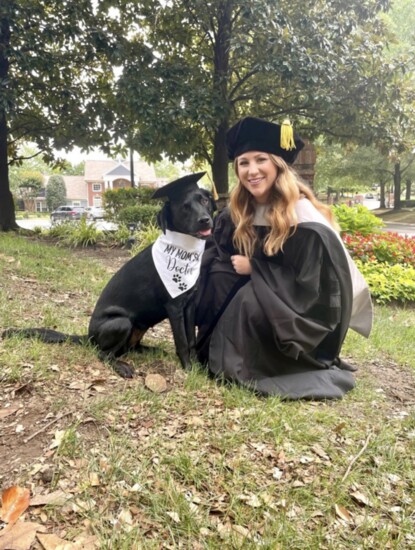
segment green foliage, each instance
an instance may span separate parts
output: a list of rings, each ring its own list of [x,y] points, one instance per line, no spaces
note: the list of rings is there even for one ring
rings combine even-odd
[[[151,199],[154,189],[147,187],[142,187],[138,188],[122,188],[114,190],[108,190],[103,193],[103,203],[109,219],[122,223],[137,223],[139,222],[146,223],[152,219],[152,213],[160,208],[160,201],[155,201]],[[137,209],[142,208],[142,211]]]
[[[373,184],[386,182],[392,178],[388,161],[375,147],[361,147],[337,144],[327,144],[321,137],[316,143],[317,154],[316,171],[314,181],[314,190],[322,192],[329,188],[341,192],[345,191],[354,192],[367,190]]]
[[[289,113],[299,132],[310,138],[322,133],[347,141],[358,140],[367,142],[370,129],[381,127],[381,117],[375,105],[389,105],[391,89],[399,99],[399,88],[395,85],[397,64],[385,64],[383,46],[389,39],[378,16],[385,7],[385,1],[369,0],[362,9],[361,1],[353,0],[344,4],[337,2],[319,2],[315,9],[306,9],[303,1],[279,2],[272,0],[245,0],[234,2],[196,0],[192,2],[181,0],[171,2],[143,0],[125,3],[127,19],[134,22],[140,17],[140,25],[132,35],[118,92],[119,126],[117,132],[124,138],[126,122],[131,132],[130,141],[143,155],[159,160],[166,152],[171,159],[183,161],[192,156],[209,162],[219,192],[227,191],[227,165],[223,144],[224,133],[236,119],[249,113],[278,121]],[[378,42],[382,34],[382,47]]]
[[[131,252],[132,256],[137,254],[150,245],[158,238],[161,233],[161,229],[155,224],[149,223],[146,227],[136,232],[134,236],[136,241],[135,245],[132,247]]]
[[[48,210],[52,211],[61,205],[64,205],[66,202],[66,198],[67,194],[64,179],[61,175],[52,175],[49,179],[46,188],[46,201]]]
[[[29,197],[37,196],[36,195],[43,185],[43,177],[41,173],[36,171],[23,171],[20,176],[19,188],[22,196]]]
[[[343,233],[355,233],[357,232],[363,235],[367,235],[375,232],[385,225],[383,221],[372,213],[365,207],[362,205],[357,205],[350,207],[344,204],[336,205],[333,208],[336,219],[340,226]]]
[[[71,164],[70,162],[66,161],[62,169],[62,173],[65,175],[76,175],[83,176],[85,172],[85,161],[81,161],[80,163],[76,164]]]
[[[148,224],[155,224],[156,222],[157,214],[160,210],[159,206],[152,205],[148,204],[142,204],[144,205],[130,206],[126,207],[120,210],[117,217],[118,222],[124,224],[135,223],[144,226]]]
[[[134,206],[139,203],[144,204],[149,204],[151,201],[151,196],[155,189],[144,187],[139,188],[135,187],[133,188],[128,188],[112,189],[106,190],[103,194],[103,199],[105,208],[117,211],[128,206]]]
[[[116,231],[103,231],[102,236],[102,241],[106,246],[113,247],[125,246],[131,236],[131,232],[127,226],[122,224],[119,224]]]
[[[179,178],[180,174],[180,170],[178,166],[172,163],[166,159],[162,159],[162,160],[155,163],[154,165],[156,176],[159,178],[165,178],[170,181]]]
[[[47,236],[56,240],[60,246],[77,247],[82,247],[95,246],[98,241],[102,239],[102,232],[98,230],[94,224],[88,224],[86,219],[82,218],[79,222],[70,222],[62,223],[53,227],[46,232]]]
[[[415,268],[411,266],[399,264],[391,265],[387,263],[381,263],[376,261],[364,262],[356,260],[357,265],[369,286],[372,295],[378,303],[385,304],[393,301],[404,302],[415,302]]]

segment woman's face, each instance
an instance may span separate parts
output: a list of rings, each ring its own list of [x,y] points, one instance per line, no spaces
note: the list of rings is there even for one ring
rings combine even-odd
[[[238,156],[236,164],[237,172],[240,182],[252,195],[258,204],[266,204],[269,198],[271,189],[274,185],[278,173],[276,165],[272,161],[268,153],[256,151],[250,151]]]

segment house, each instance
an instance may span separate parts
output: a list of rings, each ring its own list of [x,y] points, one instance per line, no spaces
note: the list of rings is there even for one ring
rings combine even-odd
[[[102,206],[102,196],[105,190],[112,189],[118,189],[124,187],[132,187],[131,180],[132,180],[129,161],[125,160],[106,160],[85,160],[85,171],[83,176],[63,176],[67,193],[66,204],[72,206]],[[143,161],[134,161],[134,178],[135,186],[144,186],[157,188],[165,184],[166,180],[161,178],[157,178],[153,166],[149,165]],[[36,212],[46,212],[47,208],[44,188],[35,200]],[[45,176],[45,188],[46,186],[50,176]]]
[[[111,189],[116,189],[128,187],[132,187],[130,165],[128,161],[117,161],[107,160],[97,161],[85,160],[85,174],[84,178],[86,186],[86,195],[89,206],[102,206],[102,192]],[[154,167],[149,165],[142,161],[134,161],[134,178],[135,186],[143,186],[157,188],[164,184],[166,181],[156,178]]]

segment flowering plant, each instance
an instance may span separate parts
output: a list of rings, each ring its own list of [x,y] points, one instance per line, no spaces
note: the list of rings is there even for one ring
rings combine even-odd
[[[353,259],[360,259],[363,263],[375,261],[391,265],[400,264],[405,264],[409,266],[415,267],[415,237],[408,237],[402,236],[396,233],[384,232],[377,234],[363,235],[359,233],[349,234],[343,234],[342,238]]]

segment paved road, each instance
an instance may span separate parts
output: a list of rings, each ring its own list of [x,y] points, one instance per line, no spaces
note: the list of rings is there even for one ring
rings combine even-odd
[[[388,223],[386,227],[383,230],[392,232],[396,232],[402,235],[415,236],[415,224],[398,224]],[[44,228],[51,228],[50,220],[46,219],[26,219],[24,220],[18,220],[18,225],[24,228],[29,229],[34,229],[36,226]],[[96,228],[103,230],[114,230],[117,228],[116,224],[110,222],[100,221],[96,221]],[[366,202],[374,203],[378,203],[378,201],[368,201]]]
[[[387,225],[382,229],[383,231],[394,232],[398,233],[398,234],[410,237],[415,237],[415,224],[405,224],[395,223],[397,224],[391,223],[387,223]]]
[[[23,228],[28,229],[33,229],[36,227],[40,227],[43,229],[48,229],[51,227],[51,223],[49,219],[22,219],[17,221],[18,225]],[[111,222],[107,222],[102,220],[97,220],[95,223],[97,229],[104,230],[117,230],[117,225]],[[92,223],[91,221],[87,223]]]

